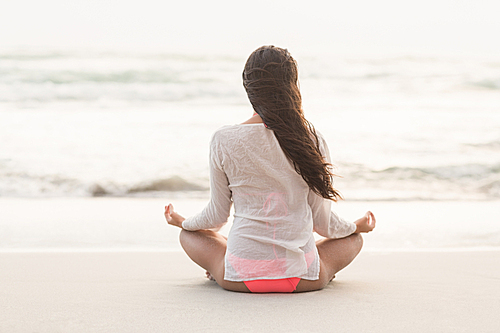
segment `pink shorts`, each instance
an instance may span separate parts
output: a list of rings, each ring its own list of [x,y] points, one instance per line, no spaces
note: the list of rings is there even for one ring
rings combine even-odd
[[[290,293],[296,290],[296,287],[301,279],[302,278],[294,277],[296,278],[272,279],[264,279],[248,281],[243,281],[249,290],[253,293]]]

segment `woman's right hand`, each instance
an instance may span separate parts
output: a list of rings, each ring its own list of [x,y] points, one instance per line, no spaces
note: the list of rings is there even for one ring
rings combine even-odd
[[[182,228],[182,223],[185,219],[182,216],[175,212],[172,204],[167,205],[169,206],[165,206],[165,211],[164,215],[166,219],[168,224],[171,225],[181,228]]]
[[[368,211],[363,217],[359,219],[354,222],[356,225],[356,229],[355,233],[366,233],[370,232],[375,228],[376,220],[374,214],[370,211]]]

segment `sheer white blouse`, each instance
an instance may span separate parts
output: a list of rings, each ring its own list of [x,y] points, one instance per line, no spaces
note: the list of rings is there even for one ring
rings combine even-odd
[[[221,227],[227,222],[234,201],[234,221],[228,237],[225,259],[225,280],[234,281],[246,281],[260,279],[277,279],[295,277],[316,281],[319,277],[320,263],[313,232],[328,238],[341,238],[352,234],[356,228],[355,224],[344,220],[331,210],[331,202],[315,194],[295,169],[282,150],[272,130],[268,129],[262,123],[225,126],[214,133],[210,145],[210,178],[211,200],[202,212],[185,220],[181,226],[188,231]],[[321,151],[326,161],[330,162],[329,150],[324,139],[318,132]]]

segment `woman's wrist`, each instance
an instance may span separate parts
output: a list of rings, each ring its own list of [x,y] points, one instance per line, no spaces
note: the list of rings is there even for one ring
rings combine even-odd
[[[175,222],[175,225],[180,228],[183,229],[182,224],[185,220],[185,218],[180,215],[176,213],[174,213],[173,212],[172,217]]]

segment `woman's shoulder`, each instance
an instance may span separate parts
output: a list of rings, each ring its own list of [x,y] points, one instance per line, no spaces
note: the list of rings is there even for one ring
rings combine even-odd
[[[226,135],[229,133],[233,132],[235,128],[235,125],[225,125],[219,128],[214,132],[213,136],[221,136]]]
[[[227,125],[223,126],[216,130],[212,136],[211,143],[220,142],[225,142],[232,139],[241,138],[245,135],[251,134],[250,135],[254,134],[259,131],[258,128],[265,128],[262,123],[257,123],[253,124],[243,124]]]
[[[234,131],[231,125],[225,125],[216,130],[212,135],[211,140],[211,144],[217,144],[217,143],[226,141],[227,138],[233,136],[232,132]]]

